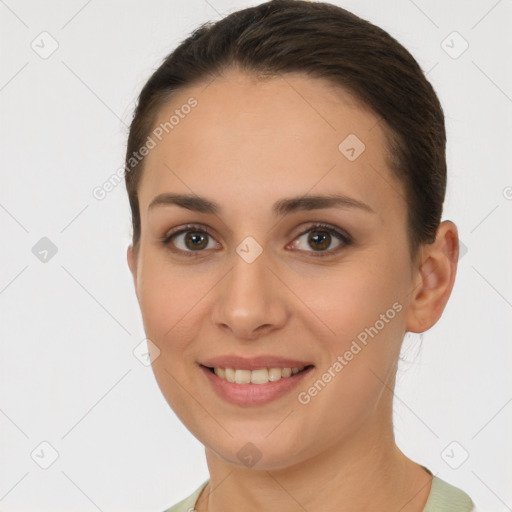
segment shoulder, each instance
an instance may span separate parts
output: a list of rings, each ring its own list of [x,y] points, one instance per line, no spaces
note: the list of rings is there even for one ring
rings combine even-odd
[[[469,496],[462,490],[435,476],[433,476],[431,489],[425,506],[422,512],[482,512],[475,505]],[[204,488],[210,480],[206,480],[189,496],[163,512],[192,512],[195,508],[196,501]]]
[[[431,490],[424,508],[422,512],[479,512],[470,497],[462,490],[433,475]]]
[[[205,486],[208,484],[209,480],[204,481],[191,495],[169,508],[163,512],[191,512],[195,509],[195,505],[198,498]]]
[[[201,492],[206,486],[210,480],[207,480],[201,484],[193,493],[181,501],[177,503],[171,507],[165,510],[164,512],[191,512],[195,509],[195,505],[199,496]]]

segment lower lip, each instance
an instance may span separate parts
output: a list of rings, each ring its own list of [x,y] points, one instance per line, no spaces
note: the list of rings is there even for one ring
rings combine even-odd
[[[222,379],[205,367],[200,364],[200,369],[205,375],[216,393],[224,400],[232,404],[249,406],[266,404],[281,397],[290,392],[299,385],[303,378],[311,372],[315,368],[311,366],[303,371],[289,377],[285,377],[273,382],[269,382],[265,384],[241,384],[231,383],[224,379]]]

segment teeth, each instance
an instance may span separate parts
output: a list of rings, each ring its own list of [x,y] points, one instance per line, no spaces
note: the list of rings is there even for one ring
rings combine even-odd
[[[224,370],[225,372],[225,379],[229,382],[234,383],[235,381],[235,370],[230,368],[228,368]],[[218,376],[222,378],[222,376],[217,373]],[[222,369],[220,368],[218,369],[222,371]],[[215,372],[217,369],[218,368],[215,368]]]
[[[269,371],[266,369],[259,369],[251,372],[247,371],[250,375],[250,382],[254,384],[264,384],[268,382],[269,380]],[[235,381],[239,384],[241,382]],[[279,379],[280,377],[280,371],[279,373]]]
[[[290,368],[285,368],[281,370],[281,376],[284,377],[290,377],[292,374],[292,369]]]
[[[282,374],[283,370],[280,368],[270,368],[267,373],[268,375],[268,381],[272,382],[277,381],[281,379],[283,375]]]
[[[235,369],[235,383],[240,384],[249,384],[251,381],[251,371],[247,370],[241,370],[237,369],[236,371]]]
[[[214,373],[220,378],[226,380],[231,383],[242,384],[264,384],[277,381],[283,378],[287,378],[298,373],[304,369],[304,367],[296,368],[265,368],[254,370],[249,370],[214,367]]]

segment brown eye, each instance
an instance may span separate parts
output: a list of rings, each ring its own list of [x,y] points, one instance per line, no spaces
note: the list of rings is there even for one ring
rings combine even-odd
[[[311,227],[294,240],[294,249],[304,250],[305,252],[309,252],[313,256],[328,256],[333,254],[352,243],[352,239],[347,235],[342,234],[336,229],[328,225],[318,224]],[[339,243],[333,248],[327,250],[331,245],[333,240]],[[304,242],[300,240],[307,235],[307,238]],[[308,250],[307,247],[312,248],[312,250]]]
[[[200,253],[207,249],[217,248],[221,246],[214,241],[213,237],[204,228],[196,228],[193,226],[187,226],[182,229],[166,236],[162,241],[164,246],[168,246],[171,251],[183,253],[187,255],[194,255],[190,253]]]
[[[329,256],[352,244],[352,239],[349,234],[344,234],[329,225],[321,224],[315,224],[296,238],[293,243],[293,248],[298,249],[303,252],[307,252],[314,256]],[[219,249],[220,245],[207,230],[200,226],[188,225],[165,236],[160,242],[171,251],[187,256],[200,256],[207,249]],[[334,248],[329,249],[333,241],[338,242]],[[307,241],[299,240],[307,235]],[[308,247],[313,250],[307,250]]]
[[[199,232],[186,232],[185,235],[184,242],[185,246],[189,249],[194,250],[204,249],[208,245],[207,234]]]
[[[308,238],[308,244],[316,249],[323,250],[329,247],[331,241],[331,237],[330,233],[314,230],[316,231],[310,231]]]

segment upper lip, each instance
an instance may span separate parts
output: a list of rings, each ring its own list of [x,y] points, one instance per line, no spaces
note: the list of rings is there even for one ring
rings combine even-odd
[[[213,368],[217,367],[222,368],[228,368],[250,370],[265,368],[299,368],[308,366],[312,364],[310,362],[293,359],[284,358],[270,355],[263,355],[249,358],[233,355],[224,355],[210,358],[201,362],[200,364],[207,367]]]

